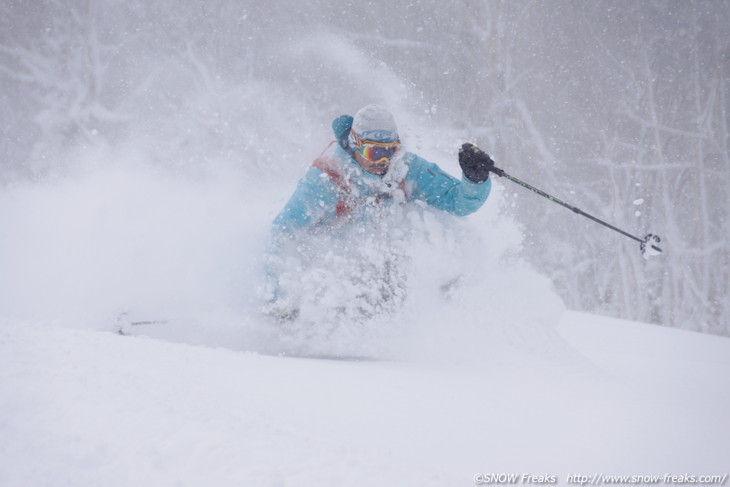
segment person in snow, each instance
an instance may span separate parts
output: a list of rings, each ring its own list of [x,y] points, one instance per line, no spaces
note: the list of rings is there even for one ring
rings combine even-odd
[[[334,227],[337,222],[367,222],[367,208],[419,200],[431,206],[455,215],[468,215],[478,210],[487,199],[492,185],[488,175],[495,164],[487,154],[471,144],[464,144],[459,152],[459,162],[463,173],[460,180],[448,174],[437,165],[413,153],[404,151],[393,115],[382,106],[371,104],[360,109],[354,116],[343,115],[335,119],[332,124],[335,139],[313,163],[299,182],[295,191],[273,222],[274,249],[270,254],[275,255],[283,240],[296,238],[297,233],[306,229]],[[276,282],[275,272],[270,264],[268,274]],[[274,297],[278,296],[278,287],[274,281]]]
[[[330,224],[339,218],[354,218],[360,209],[367,205],[400,203],[419,199],[429,205],[456,215],[468,215],[478,210],[488,198],[491,186],[489,174],[495,163],[488,155],[471,144],[464,144],[459,152],[459,162],[464,175],[458,179],[446,173],[436,164],[429,162],[415,154],[402,151],[401,142],[393,115],[382,106],[371,104],[360,109],[354,116],[342,115],[332,122],[335,139],[313,163],[299,183],[294,193],[273,222],[275,234],[289,234],[303,228]]]

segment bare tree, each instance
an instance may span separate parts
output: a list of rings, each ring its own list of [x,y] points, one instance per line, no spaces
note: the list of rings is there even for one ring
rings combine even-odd
[[[48,2],[33,13],[43,19],[44,31],[27,33],[23,39],[7,39],[0,47],[0,70],[14,82],[23,85],[22,96],[28,96],[27,102],[39,107],[33,118],[40,131],[29,160],[31,172],[42,174],[52,168],[61,148],[76,144],[93,145],[101,138],[109,137],[107,133],[127,121],[128,117],[114,106],[105,95],[109,85],[108,68],[114,61],[117,48],[101,41],[99,31],[101,14],[99,0],[88,0],[66,6]]]
[[[564,182],[554,181],[559,194],[570,194],[569,180],[583,208],[599,212],[609,220],[661,233],[668,249],[662,259],[646,263],[628,249],[628,242],[613,240],[600,229],[586,227],[577,221],[572,229],[582,237],[565,252],[559,251],[573,236],[566,235],[555,215],[540,220],[524,215],[528,225],[536,230],[537,248],[527,248],[535,263],[552,276],[569,307],[727,335],[728,270],[727,207],[728,196],[727,103],[725,92],[730,67],[727,62],[728,40],[722,33],[728,19],[727,7],[713,2],[673,3],[624,5],[621,9],[607,8],[606,4],[580,5],[576,12],[555,21],[586,41],[584,49],[574,46],[567,61],[593,66],[597,75],[587,75],[572,88],[571,110],[586,113],[585,124],[590,126],[592,114],[597,123],[594,131],[582,133],[576,124],[568,125],[574,142],[581,150],[562,172]],[[577,96],[588,82],[598,88],[583,99]],[[610,28],[599,31],[593,29],[600,17]],[[618,11],[614,18],[607,18],[608,12]],[[581,58],[588,49],[589,57]]]

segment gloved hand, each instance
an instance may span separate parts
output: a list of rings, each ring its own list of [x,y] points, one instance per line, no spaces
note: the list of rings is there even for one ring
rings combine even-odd
[[[482,183],[488,179],[489,173],[493,171],[494,167],[494,162],[487,153],[470,143],[464,143],[459,151],[459,162],[463,172],[466,177],[473,182],[478,183]]]

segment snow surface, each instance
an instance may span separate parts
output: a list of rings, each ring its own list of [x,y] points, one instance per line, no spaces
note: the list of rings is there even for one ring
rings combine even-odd
[[[484,356],[461,360],[428,359],[353,361],[281,357],[48,325],[4,323],[0,330],[0,485],[117,486],[148,485],[287,486],[472,485],[476,473],[527,473],[556,475],[562,485],[570,473],[685,474],[721,474],[727,472],[730,394],[726,381],[730,365],[730,343],[728,339],[571,312],[564,315],[557,330],[566,347],[565,353],[549,356],[517,351],[496,361]]]
[[[142,159],[105,154],[103,167],[80,162],[75,173],[55,180],[15,184],[0,193],[0,437],[0,486],[200,486],[439,486],[474,485],[474,475],[488,473],[555,474],[562,484],[574,473],[715,475],[728,470],[730,340],[565,311],[550,282],[516,257],[523,236],[519,227],[498,211],[504,190],[497,181],[488,204],[476,214],[462,220],[412,204],[370,229],[383,239],[355,261],[377,265],[384,252],[400,257],[407,293],[399,308],[360,327],[341,326],[320,334],[317,323],[339,324],[311,300],[306,320],[293,329],[266,319],[260,312],[261,261],[271,221],[296,183],[253,181],[250,170],[225,168],[200,175],[160,169]],[[300,262],[303,296],[315,286],[324,304],[353,295],[345,284],[333,290],[353,262],[334,252],[317,263]],[[133,320],[164,320],[168,322],[132,327],[134,336],[117,335],[118,319],[123,312]],[[432,148],[422,153],[454,174],[456,142],[450,155]]]

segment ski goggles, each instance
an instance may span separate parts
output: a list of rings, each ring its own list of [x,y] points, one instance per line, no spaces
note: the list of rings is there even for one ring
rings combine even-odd
[[[398,140],[391,142],[379,142],[367,140],[361,140],[353,130],[352,134],[355,141],[355,147],[357,152],[365,159],[375,164],[388,164],[398,151],[400,148],[400,141]]]

